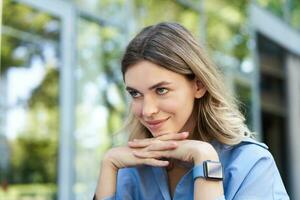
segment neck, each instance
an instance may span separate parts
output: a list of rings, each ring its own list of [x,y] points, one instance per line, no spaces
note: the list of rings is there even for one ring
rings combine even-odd
[[[172,171],[170,170],[182,168],[185,169],[189,169],[193,167],[193,164],[188,162],[184,162],[179,160],[173,159],[169,159],[169,163],[170,163],[166,168],[167,171]]]

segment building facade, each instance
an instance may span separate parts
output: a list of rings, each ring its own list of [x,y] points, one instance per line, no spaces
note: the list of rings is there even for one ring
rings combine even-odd
[[[253,39],[255,43],[253,51],[253,59],[256,64],[254,88],[258,98],[256,109],[257,122],[256,127],[261,136],[261,140],[265,142],[269,147],[275,159],[284,182],[292,199],[300,199],[300,194],[297,187],[300,183],[298,169],[300,169],[300,162],[298,154],[300,151],[299,147],[300,135],[300,68],[300,32],[294,28],[282,19],[256,5],[250,6],[250,19],[253,32]]]

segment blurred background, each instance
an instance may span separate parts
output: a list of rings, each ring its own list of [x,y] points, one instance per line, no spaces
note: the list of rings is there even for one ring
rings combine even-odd
[[[92,198],[95,188],[102,156],[105,151],[112,146],[126,142],[127,135],[120,133],[116,133],[122,124],[127,110],[127,98],[124,91],[120,68],[120,59],[128,41],[144,26],[163,21],[172,21],[179,22],[192,31],[199,41],[205,45],[213,59],[224,73],[229,90],[242,101],[241,109],[246,116],[249,127],[257,133],[257,139],[267,144],[275,159],[291,199],[300,199],[300,173],[300,127],[300,0],[294,0],[106,0],[1,0],[0,8],[1,34],[0,103],[0,200],[84,200]]]

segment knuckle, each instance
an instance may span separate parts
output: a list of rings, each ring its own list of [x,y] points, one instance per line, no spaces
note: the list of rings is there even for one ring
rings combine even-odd
[[[154,158],[157,158],[161,157],[161,154],[158,152],[154,152],[153,155]]]
[[[171,140],[168,144],[168,146],[173,147],[174,147],[178,144],[176,142],[172,141]]]

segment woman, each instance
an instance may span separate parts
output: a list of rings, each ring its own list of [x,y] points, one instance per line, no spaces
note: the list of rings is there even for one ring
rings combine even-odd
[[[126,89],[132,98],[129,119],[126,127],[131,136],[127,146],[111,148],[105,155],[103,159],[95,199],[150,199],[161,200],[174,199],[178,200],[189,199],[209,200],[214,199],[289,199],[273,158],[265,145],[250,138],[251,134],[244,122],[244,118],[239,111],[235,101],[228,93],[224,86],[222,77],[217,69],[210,61],[191,34],[181,25],[174,23],[161,23],[144,28],[129,44],[122,60],[122,71]]]

